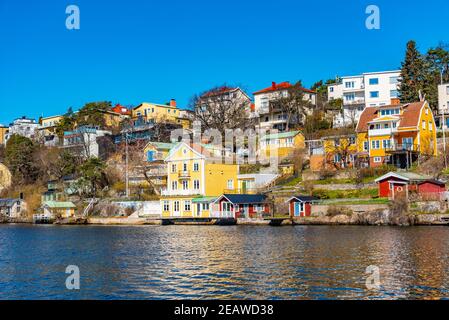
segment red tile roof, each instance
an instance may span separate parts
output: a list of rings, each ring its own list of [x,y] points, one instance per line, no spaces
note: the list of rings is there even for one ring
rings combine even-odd
[[[294,85],[291,84],[287,81],[284,82],[278,83],[272,82],[272,86],[266,88],[253,93],[253,95],[269,92],[288,89]],[[316,93],[315,91],[305,88],[300,88],[305,92],[312,93]]]
[[[423,101],[400,105],[395,105],[376,107],[367,107],[362,113],[360,117],[359,121],[357,125],[356,132],[368,132],[368,123],[372,121],[379,116],[377,112],[381,109],[399,107],[403,109],[403,113],[399,116],[400,118],[399,128],[412,127],[417,127],[419,124],[419,120],[422,109],[427,102]]]
[[[122,115],[129,115],[131,114],[130,110],[126,107],[123,106],[119,104],[115,104],[117,105],[111,109],[111,111],[118,113]],[[126,111],[123,111],[123,109],[126,109]]]

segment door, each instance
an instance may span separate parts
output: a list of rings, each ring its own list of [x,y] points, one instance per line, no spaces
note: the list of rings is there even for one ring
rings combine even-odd
[[[300,209],[300,202],[295,202],[294,205],[294,216],[298,217],[298,215],[299,217],[301,212]]]
[[[201,203],[197,203],[197,213],[196,211],[197,217],[201,216]]]
[[[174,211],[173,209],[174,213],[173,211],[174,216],[180,216],[180,202],[178,201],[174,201]]]
[[[243,217],[248,218],[249,216],[249,205],[247,204],[243,204],[242,207],[242,213]]]

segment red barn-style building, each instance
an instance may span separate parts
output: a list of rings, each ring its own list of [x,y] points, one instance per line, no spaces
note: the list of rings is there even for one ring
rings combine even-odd
[[[315,197],[311,196],[305,196],[300,195],[292,197],[288,200],[289,204],[289,214],[291,218],[298,217],[302,217],[309,216],[311,215],[311,211],[312,203],[318,201],[319,199]]]
[[[439,180],[436,180],[425,176],[410,172],[389,172],[374,181],[378,183],[379,193],[379,197],[389,198],[393,199],[400,195],[404,195],[408,198],[409,192],[415,192],[423,196],[430,198],[439,199],[442,193],[446,191],[445,183]]]
[[[266,196],[259,194],[224,194],[215,200],[215,203],[218,203],[219,207],[220,216],[224,217],[241,218],[259,218],[270,214],[270,209],[269,205],[266,200]]]

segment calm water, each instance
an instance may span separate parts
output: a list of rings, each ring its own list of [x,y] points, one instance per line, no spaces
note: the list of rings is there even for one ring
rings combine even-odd
[[[42,299],[46,298],[79,299],[327,299],[449,298],[449,227],[421,227],[405,228],[383,227],[334,227],[320,226],[270,227],[231,226],[227,227],[201,226],[143,226],[139,227],[41,226],[0,225],[0,299]],[[65,268],[69,265],[78,265],[81,275],[81,291],[68,291],[65,286]],[[372,292],[365,289],[365,268],[370,265],[377,265],[380,269],[381,290]]]

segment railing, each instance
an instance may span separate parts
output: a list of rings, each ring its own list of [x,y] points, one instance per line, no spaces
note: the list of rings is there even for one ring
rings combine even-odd
[[[368,132],[370,137],[371,136],[377,136],[390,135],[398,130],[395,128],[381,128],[379,129],[370,129]]]
[[[229,194],[256,194],[261,192],[263,190],[259,188],[237,188],[235,189],[224,189],[224,192],[222,193]]]
[[[363,99],[356,99],[354,100],[345,100],[343,103],[343,105],[351,105],[364,104],[365,102],[365,100]]]
[[[183,179],[187,179],[190,178],[190,171],[188,170],[182,170],[178,172],[178,174],[179,178]]]
[[[385,149],[387,150],[385,151],[418,151],[419,149],[419,145],[415,144],[393,144]]]
[[[161,192],[162,196],[183,196],[200,195],[202,191],[198,190],[172,190],[162,189]]]

